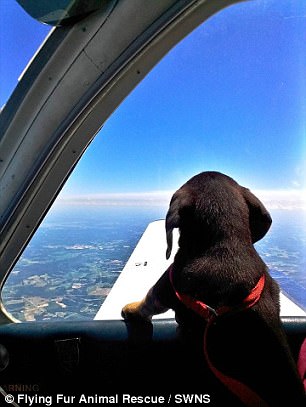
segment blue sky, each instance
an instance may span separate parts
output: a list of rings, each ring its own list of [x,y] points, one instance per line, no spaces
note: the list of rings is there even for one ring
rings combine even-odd
[[[306,128],[306,2],[302,0],[260,0],[233,6],[213,17],[187,37],[163,59],[119,107],[90,146],[64,188],[62,196],[122,193],[137,193],[175,190],[189,178],[200,171],[215,170],[224,172],[251,189],[268,190],[306,190],[306,166],[305,161]],[[18,4],[11,0],[0,0],[0,106],[4,104],[16,84],[17,79],[50,28],[37,22],[25,14]]]

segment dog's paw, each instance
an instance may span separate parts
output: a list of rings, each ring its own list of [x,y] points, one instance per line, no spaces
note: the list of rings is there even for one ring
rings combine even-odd
[[[122,309],[121,313],[122,317],[126,320],[148,321],[150,320],[142,314],[141,311],[141,302],[139,301],[140,302],[135,302],[125,305]]]

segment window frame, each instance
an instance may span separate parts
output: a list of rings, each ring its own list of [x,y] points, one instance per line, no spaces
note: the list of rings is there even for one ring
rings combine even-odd
[[[237,0],[208,1],[184,0],[161,0],[144,4],[143,2],[113,1],[107,2],[103,8],[71,27],[58,27],[52,30],[19,82],[17,87],[0,115],[0,145],[1,157],[0,180],[1,201],[0,206],[0,286],[1,290],[7,277],[78,161],[103,124],[123,100],[169,50],[205,20],[223,8],[238,2]],[[14,321],[13,317],[6,311],[1,299],[0,306],[0,324]],[[82,75],[89,70],[85,82]],[[132,16],[139,16],[131,23]],[[66,92],[73,87],[73,92]]]

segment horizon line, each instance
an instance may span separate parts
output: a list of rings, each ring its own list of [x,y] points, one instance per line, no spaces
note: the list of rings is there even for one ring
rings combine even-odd
[[[133,206],[148,206],[165,205],[169,204],[172,196],[175,190],[168,190],[162,191],[156,190],[158,191],[136,192],[124,192],[104,193],[65,195],[57,197],[56,203],[61,206],[74,206],[78,205],[95,206],[105,206],[109,205],[116,206]],[[306,209],[306,190],[296,189],[250,189],[252,193],[260,199],[267,208],[272,209]]]

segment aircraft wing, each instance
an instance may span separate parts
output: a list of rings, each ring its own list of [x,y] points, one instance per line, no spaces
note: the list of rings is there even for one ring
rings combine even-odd
[[[147,292],[169,266],[172,262],[178,247],[178,229],[174,230],[173,248],[171,257],[167,261],[165,256],[166,250],[166,235],[165,231],[164,220],[159,220],[149,224],[113,287],[108,296],[95,316],[95,320],[116,319],[121,319],[121,308],[128,303],[140,300],[145,296]],[[283,292],[281,292],[281,316],[306,316],[306,312],[297,305]],[[154,316],[155,319],[174,318],[174,312],[170,310],[166,313]]]

